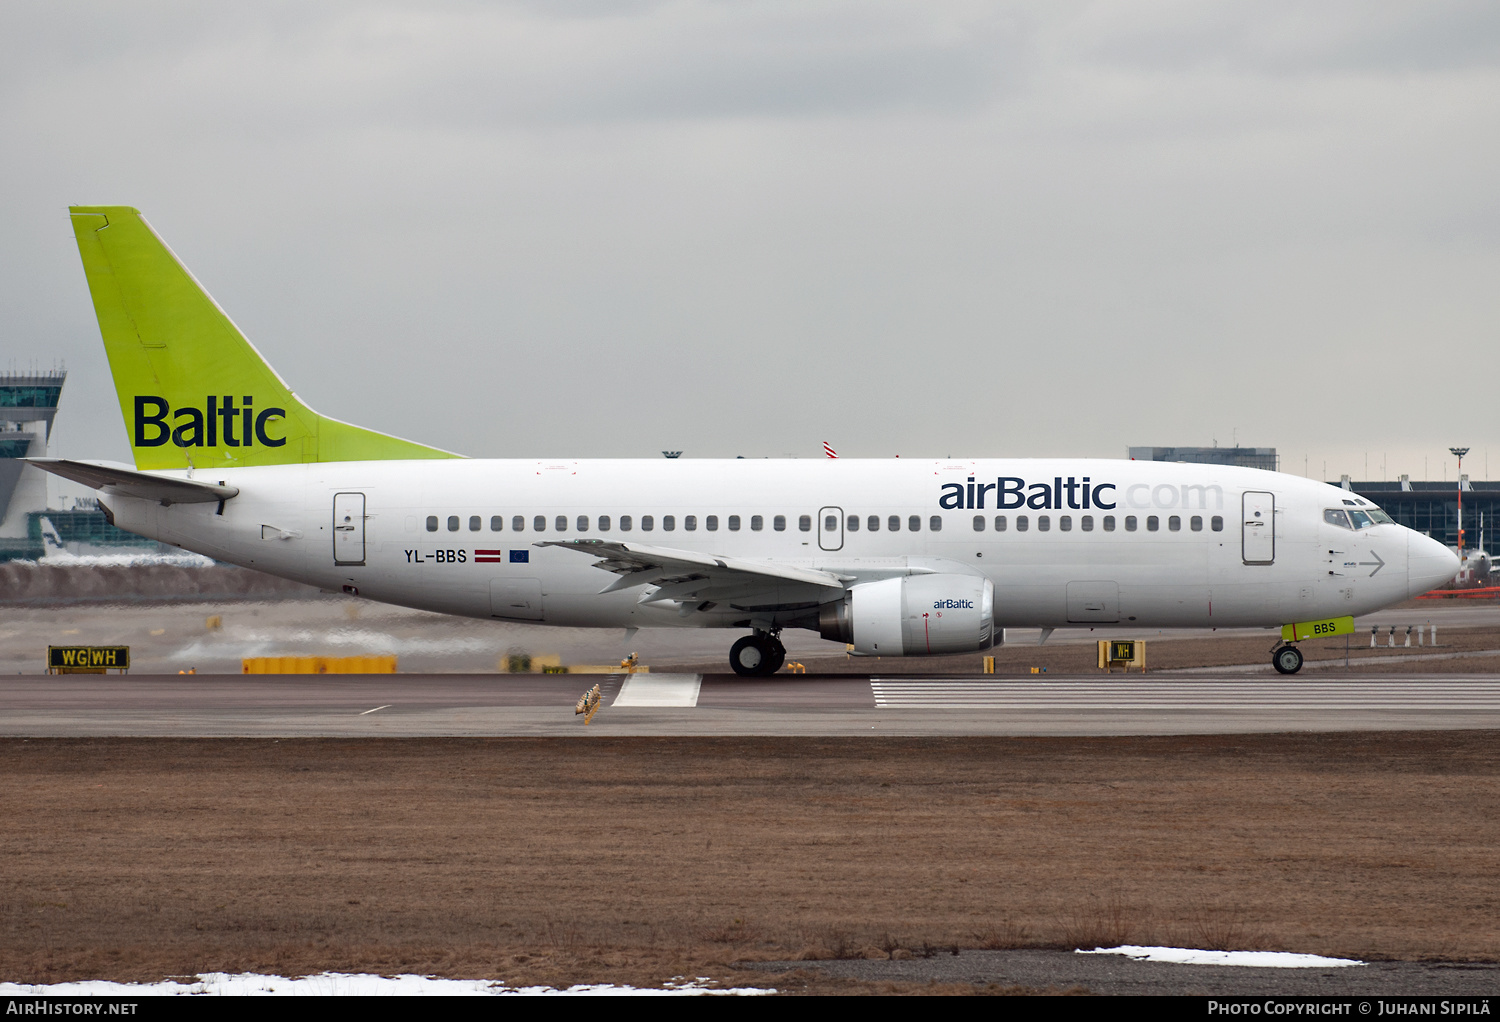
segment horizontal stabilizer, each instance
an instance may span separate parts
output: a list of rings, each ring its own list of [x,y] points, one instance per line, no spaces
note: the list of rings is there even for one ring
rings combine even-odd
[[[106,462],[92,462],[45,458],[24,459],[47,471],[106,493],[151,500],[164,504],[220,502],[234,497],[240,492],[238,487],[212,484],[197,480],[138,471],[127,466]]]

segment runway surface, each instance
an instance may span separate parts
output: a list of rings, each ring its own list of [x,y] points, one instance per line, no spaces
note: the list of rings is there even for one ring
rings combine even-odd
[[[902,735],[1090,735],[1235,733],[1296,731],[1500,728],[1500,680],[1493,675],[1350,676],[1268,680],[1240,676],[1048,678],[1044,680],[783,675],[767,679],[742,679],[732,675],[405,675],[18,676],[0,681],[0,735],[14,737],[195,736],[341,736]],[[589,726],[573,712],[575,700],[596,681],[601,685],[601,708]]]

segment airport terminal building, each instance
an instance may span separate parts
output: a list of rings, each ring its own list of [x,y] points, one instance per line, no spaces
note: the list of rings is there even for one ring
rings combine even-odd
[[[1456,549],[1459,538],[1458,505],[1461,486],[1465,550],[1482,550],[1494,559],[1500,547],[1495,535],[1496,512],[1500,510],[1500,481],[1471,482],[1466,474],[1457,482],[1413,482],[1404,477],[1392,482],[1356,481],[1347,476],[1331,486],[1349,490],[1379,505],[1398,523]],[[1184,462],[1228,465],[1276,470],[1279,463],[1275,448],[1217,447],[1129,447],[1130,460]]]
[[[71,509],[49,508],[48,475],[21,459],[46,456],[51,433],[67,371],[60,370],[0,373],[0,562],[19,559],[34,560],[45,556],[49,545],[80,554],[114,552],[133,549],[160,550],[158,543],[111,526],[93,499],[79,499]]]

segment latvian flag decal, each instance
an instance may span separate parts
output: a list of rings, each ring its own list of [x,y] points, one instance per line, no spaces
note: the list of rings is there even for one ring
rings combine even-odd
[[[474,559],[475,563],[502,563],[504,550],[493,549],[476,549]]]

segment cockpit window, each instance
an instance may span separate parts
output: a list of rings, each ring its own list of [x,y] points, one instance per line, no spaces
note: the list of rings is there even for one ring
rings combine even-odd
[[[1342,509],[1326,509],[1324,513],[1324,518],[1326,523],[1347,529],[1351,528],[1347,515]]]
[[[1384,511],[1368,505],[1366,510],[1351,509],[1347,510],[1330,508],[1324,511],[1324,522],[1343,528],[1358,530],[1377,524],[1390,524],[1394,521]]]

